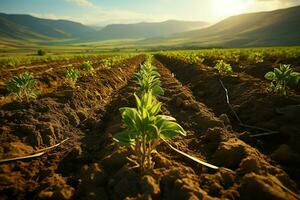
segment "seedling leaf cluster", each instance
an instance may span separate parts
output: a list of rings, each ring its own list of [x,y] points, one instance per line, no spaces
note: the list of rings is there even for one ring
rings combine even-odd
[[[80,74],[79,70],[76,69],[72,66],[70,66],[66,71],[66,79],[68,83],[69,83],[71,87],[75,87],[77,80],[80,76]]]
[[[95,70],[91,61],[86,61],[82,63],[82,67],[85,71],[85,75],[93,75],[95,74]]]
[[[156,70],[156,68],[152,65],[150,61],[146,61],[141,67],[140,71],[135,74],[136,79],[136,83],[138,84],[140,88],[139,90],[139,94],[150,92],[155,96],[162,95],[164,95],[164,92],[161,86],[160,75]]]
[[[35,90],[36,81],[33,78],[32,74],[29,72],[25,72],[17,76],[13,76],[10,80],[7,86],[7,90],[12,94],[16,95],[19,101],[20,100],[21,101],[25,99],[26,100],[28,101],[31,97],[33,99],[37,98],[40,93],[38,92],[40,91]]]
[[[222,60],[218,60],[215,66],[215,67],[221,75],[229,75],[233,73],[233,71],[231,65],[226,63]]]
[[[293,72],[292,68],[290,67],[291,65],[282,64],[279,68],[274,68],[274,69],[273,73],[272,71],[265,74],[265,77],[266,79],[271,81],[269,89],[269,91],[281,94],[282,95],[287,95],[288,93],[289,88],[297,86],[298,82],[299,84],[300,77],[300,73],[296,72]]]
[[[135,108],[126,107],[120,108],[121,116],[126,126],[126,129],[114,135],[114,141],[121,145],[126,146],[131,148],[135,157],[134,163],[143,170],[153,168],[152,156],[151,155],[162,139],[169,139],[177,135],[186,135],[186,133],[182,127],[176,122],[176,119],[170,116],[160,114],[162,103],[158,101],[156,97],[163,94],[159,79],[160,76],[155,67],[151,63],[151,57],[146,60],[146,62],[141,67],[140,71],[136,74],[137,82],[140,86],[139,95],[134,94],[136,104]]]

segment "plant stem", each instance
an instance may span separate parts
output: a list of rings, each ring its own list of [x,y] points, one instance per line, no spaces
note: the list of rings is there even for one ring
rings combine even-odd
[[[146,135],[143,131],[142,136],[142,160],[143,170],[146,166],[145,167],[146,154],[146,150],[147,152],[146,147]]]
[[[151,155],[152,149],[152,145],[150,140],[149,142],[148,152],[147,156],[148,164],[149,168],[152,168]]]

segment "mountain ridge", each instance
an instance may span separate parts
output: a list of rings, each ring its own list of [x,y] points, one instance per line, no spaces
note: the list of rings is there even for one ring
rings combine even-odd
[[[28,40],[50,40],[61,39],[86,40],[101,40],[121,38],[138,38],[153,37],[161,35],[169,35],[180,32],[199,28],[208,24],[206,22],[170,20],[162,22],[143,22],[131,24],[111,24],[104,27],[100,27],[90,26],[68,20],[55,20],[38,18],[30,15],[20,14],[10,14],[0,13],[0,37],[5,38]]]
[[[114,42],[113,45],[130,46],[138,46],[150,48],[155,47],[178,48],[237,47],[264,46],[277,46],[300,45],[300,6],[270,11],[242,14],[229,17],[215,24],[208,26],[207,22],[197,21],[191,21],[169,20],[161,22],[142,22],[131,24],[111,24],[104,27],[88,26],[75,22],[67,20],[51,20],[38,18],[28,15],[12,15],[0,13],[0,41],[12,42],[12,40],[37,42],[36,44],[58,45],[61,44],[77,44],[86,42],[116,41],[121,40],[118,42]],[[131,43],[122,43],[123,39],[133,39]]]
[[[179,38],[187,40],[185,44],[200,43],[210,46],[208,41],[214,39],[215,45],[232,46],[249,46],[258,45],[256,46],[265,45],[283,45],[300,44],[300,6],[296,6],[288,8],[276,10],[253,13],[247,13],[229,17],[207,28],[176,34],[170,37],[173,39]],[[266,39],[266,43],[262,41]]]

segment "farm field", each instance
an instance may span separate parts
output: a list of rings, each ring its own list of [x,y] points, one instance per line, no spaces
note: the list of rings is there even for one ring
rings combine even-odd
[[[300,47],[295,47],[268,48],[222,49],[213,49],[194,51],[166,51],[146,53],[122,53],[62,56],[57,56],[50,59],[45,56],[35,59],[25,57],[0,59],[0,70],[0,199],[211,199],[299,199],[300,169],[300,106],[300,79],[296,72],[300,72]],[[285,64],[289,65],[296,78],[295,84],[277,81],[277,71],[270,75],[275,68],[283,70],[288,69]],[[23,94],[16,89],[11,77],[23,75],[23,82],[29,71],[27,89]],[[272,80],[267,80],[267,72]]]

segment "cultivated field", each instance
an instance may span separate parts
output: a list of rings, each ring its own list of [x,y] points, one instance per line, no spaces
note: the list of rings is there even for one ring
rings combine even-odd
[[[299,199],[300,169],[300,82],[300,48],[296,47],[280,48],[240,49],[216,49],[196,51],[167,51],[151,53],[56,56],[51,58],[44,56],[34,59],[25,57],[1,59],[0,78],[0,199],[212,199]]]

